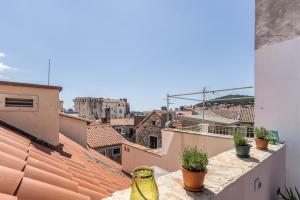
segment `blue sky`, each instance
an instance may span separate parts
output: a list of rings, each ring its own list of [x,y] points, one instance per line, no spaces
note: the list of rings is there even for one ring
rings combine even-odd
[[[228,0],[224,1],[216,0],[87,0],[70,1],[52,0],[45,1],[35,0],[22,1],[11,0],[1,0],[0,8],[0,80],[47,84],[48,57],[52,63],[51,84],[65,87],[60,98],[65,101],[66,107],[71,107],[73,98],[77,96],[91,96],[117,98],[128,97],[133,110],[148,110],[165,105],[164,97],[168,94],[199,91],[205,86],[212,89],[246,86],[254,84],[254,1]],[[182,104],[191,104],[195,102],[176,101],[175,106]]]

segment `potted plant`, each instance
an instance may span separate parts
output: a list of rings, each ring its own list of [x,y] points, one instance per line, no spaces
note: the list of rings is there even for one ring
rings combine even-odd
[[[281,191],[280,194],[279,192],[281,199],[286,200],[300,200],[300,193],[296,187],[294,192],[292,188],[289,188],[285,187],[285,193],[284,195]]]
[[[269,140],[269,144],[274,145],[276,145],[277,140],[278,139],[274,137],[270,137]]]
[[[241,158],[248,158],[249,156],[250,148],[253,146],[251,146],[243,133],[236,133],[233,135],[236,151],[237,156]]]
[[[268,149],[268,144],[269,140],[268,139],[269,131],[266,129],[262,127],[260,128],[255,128],[254,131],[256,146],[256,148],[260,150],[264,150]]]
[[[201,191],[204,187],[204,179],[207,172],[208,158],[207,154],[203,152],[198,150],[197,147],[189,148],[191,147],[186,147],[182,153],[181,155],[182,163],[182,171],[184,182],[185,188],[190,191],[196,192]]]

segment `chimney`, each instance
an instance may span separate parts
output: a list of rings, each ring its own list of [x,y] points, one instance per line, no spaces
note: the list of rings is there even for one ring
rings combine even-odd
[[[21,130],[31,136],[50,145],[55,146],[59,145],[59,116],[58,112],[59,108],[59,93],[62,89],[61,87],[44,85],[38,85],[34,84],[0,81],[0,120],[7,124]]]
[[[101,121],[104,123],[109,123],[110,124],[111,119],[110,110],[110,106],[109,108],[105,108],[105,115],[104,119],[103,117]]]

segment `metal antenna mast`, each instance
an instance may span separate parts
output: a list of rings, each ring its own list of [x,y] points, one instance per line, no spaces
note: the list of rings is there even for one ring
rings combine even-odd
[[[169,122],[169,116],[170,102],[170,98],[168,93],[167,96],[167,122]]]
[[[205,107],[206,93],[206,89],[204,86],[203,90],[203,94],[202,109],[203,109],[202,112],[202,123],[204,123],[205,119],[204,114],[205,116]]]
[[[49,58],[48,69],[48,85],[50,85],[50,78],[51,66],[51,62]]]

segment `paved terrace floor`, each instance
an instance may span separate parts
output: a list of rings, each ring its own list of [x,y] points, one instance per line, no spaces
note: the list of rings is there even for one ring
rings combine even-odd
[[[222,192],[226,189],[233,187],[233,183],[237,182],[240,178],[244,176],[269,158],[274,154],[278,152],[284,153],[285,145],[280,144],[278,145],[270,145],[268,151],[262,151],[255,148],[251,148],[250,158],[246,159],[240,159],[236,157],[235,153],[235,149],[222,153],[216,156],[209,159],[208,172],[205,181],[205,185],[206,189],[200,193],[195,193],[187,192],[183,187],[183,180],[182,176],[181,171],[179,171],[160,177],[157,180],[159,191],[159,199],[177,200],[181,200],[183,199],[188,200],[192,199],[201,200],[222,199],[225,197],[220,197]],[[130,200],[130,189],[125,190],[114,193],[112,197],[106,198],[106,200]],[[279,159],[275,162],[285,162],[280,154]],[[252,184],[248,186],[253,192],[253,186]],[[235,191],[232,188],[228,191]],[[274,162],[274,159],[269,162]],[[274,163],[275,166],[278,163]]]

